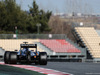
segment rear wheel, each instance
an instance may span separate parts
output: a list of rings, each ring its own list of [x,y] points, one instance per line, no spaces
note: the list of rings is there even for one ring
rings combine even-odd
[[[9,63],[9,59],[10,51],[6,51],[4,55],[4,60],[5,64],[8,64]]]
[[[40,63],[36,62],[35,61],[35,65],[38,65]]]
[[[10,64],[17,64],[17,52],[10,52],[9,59]]]
[[[47,53],[45,52],[40,52],[39,57],[39,64],[42,65],[47,65]]]
[[[31,56],[30,52],[28,52],[27,57],[27,63],[30,64],[31,60]]]

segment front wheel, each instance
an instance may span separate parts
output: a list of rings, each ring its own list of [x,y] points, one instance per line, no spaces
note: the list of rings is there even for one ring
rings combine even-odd
[[[40,52],[39,57],[39,64],[42,65],[47,65],[47,53],[45,52]]]

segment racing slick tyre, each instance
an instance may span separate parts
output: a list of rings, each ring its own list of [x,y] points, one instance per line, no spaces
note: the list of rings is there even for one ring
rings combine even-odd
[[[12,64],[17,64],[17,52],[10,52],[9,59],[9,63]]]
[[[39,64],[42,65],[47,65],[47,53],[45,52],[40,52],[39,57]]]
[[[29,54],[27,58],[27,63],[30,64],[31,60],[31,56]]]
[[[38,65],[40,63],[36,62],[35,61],[35,65]]]
[[[4,63],[7,64],[9,63],[9,57],[10,51],[6,51],[4,55]]]
[[[30,64],[31,60],[31,56],[30,52],[28,52],[27,57],[27,63]]]

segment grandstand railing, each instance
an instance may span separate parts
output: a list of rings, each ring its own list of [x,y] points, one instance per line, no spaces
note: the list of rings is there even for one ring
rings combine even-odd
[[[66,39],[66,35],[64,34],[18,34],[18,36],[16,37],[13,36],[16,34],[0,34],[0,39]]]
[[[95,27],[93,28],[98,29],[97,23],[82,23],[85,24],[81,26],[79,22],[78,23],[76,22],[72,22],[72,28],[74,29],[76,27]]]
[[[65,39],[73,45],[80,50],[81,50],[81,53],[85,55],[86,55],[86,48],[82,48],[77,45],[77,44],[73,42],[68,38]]]

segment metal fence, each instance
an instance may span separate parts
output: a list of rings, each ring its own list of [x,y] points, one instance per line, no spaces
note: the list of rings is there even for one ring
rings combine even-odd
[[[100,28],[98,28],[98,27],[97,23],[83,23],[83,25],[81,26],[79,22],[72,22],[72,28],[79,27],[95,27],[93,28],[98,29],[100,29]]]
[[[64,34],[17,34],[19,35],[13,34],[0,34],[0,39],[66,39],[66,35]]]

